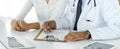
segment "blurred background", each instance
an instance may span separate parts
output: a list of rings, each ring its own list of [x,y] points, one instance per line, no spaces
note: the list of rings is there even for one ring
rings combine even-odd
[[[27,0],[0,0],[0,16],[4,17],[8,17],[13,19],[19,14],[23,7],[26,1]],[[34,22],[38,21],[37,18],[35,8],[33,7],[30,12],[26,15],[25,20],[30,22]]]

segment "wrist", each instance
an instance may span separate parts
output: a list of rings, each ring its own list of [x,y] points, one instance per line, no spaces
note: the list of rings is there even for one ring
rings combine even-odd
[[[30,29],[39,29],[40,27],[39,23],[29,23],[27,28]]]
[[[31,24],[27,24],[26,26],[26,30],[28,30],[32,28]]]
[[[88,39],[92,38],[91,37],[91,35],[89,31],[88,30],[86,31],[88,34]]]

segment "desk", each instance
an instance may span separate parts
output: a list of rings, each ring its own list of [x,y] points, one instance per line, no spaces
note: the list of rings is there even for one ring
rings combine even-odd
[[[11,29],[10,28],[9,24],[10,25],[9,23],[8,26],[8,30],[9,28],[8,32],[8,35],[11,36],[19,37],[25,39],[26,39],[33,43],[34,46],[35,44],[36,48],[30,48],[33,49],[84,49],[82,48],[88,45],[93,42],[100,42],[104,43],[117,45],[117,48],[115,49],[120,49],[120,43],[119,45],[120,39],[113,40],[105,41],[94,41],[88,40],[73,42],[62,43],[56,42],[51,42],[41,41],[37,41],[33,40],[35,36],[36,36],[39,31],[40,30],[29,31],[23,32],[15,31]],[[0,45],[0,47],[1,47],[1,46]]]
[[[15,36],[28,39],[29,41],[33,43],[33,44],[37,47],[32,49],[83,49],[83,47],[88,45],[89,44],[93,42],[100,42],[109,44],[113,44],[118,46],[117,49],[120,49],[120,43],[119,45],[120,39],[113,40],[107,41],[95,41],[87,40],[83,41],[71,42],[65,43],[53,42],[39,41],[35,41],[33,40],[39,30],[35,30],[37,31],[25,32],[18,32],[14,31],[13,33],[13,31],[11,32],[13,36]]]
[[[6,49],[1,43],[0,45],[0,49]]]

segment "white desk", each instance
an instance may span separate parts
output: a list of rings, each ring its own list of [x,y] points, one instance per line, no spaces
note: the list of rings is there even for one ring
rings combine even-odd
[[[117,49],[120,49],[120,43],[119,45],[120,39],[107,41],[91,41],[89,40],[83,41],[71,42],[65,43],[51,42],[41,41],[37,41],[33,40],[36,35],[38,31],[37,29],[36,31],[26,32],[19,32],[11,31],[12,33],[12,35],[19,37],[28,39],[29,41],[33,43],[33,44],[37,47],[32,49],[83,49],[83,47],[88,45],[89,44],[93,42],[100,42],[104,43],[113,44],[118,46]]]
[[[6,49],[1,43],[0,45],[0,49]]]
[[[14,36],[27,39],[31,42],[37,47],[35,48],[31,48],[34,49],[84,49],[82,48],[93,42],[100,42],[104,43],[117,45],[117,49],[120,49],[120,43],[119,45],[120,39],[113,40],[105,41],[93,41],[87,40],[83,41],[71,42],[66,43],[54,42],[38,41],[33,40],[36,35],[39,31],[40,30],[37,30],[29,32],[24,32],[12,31],[11,29],[10,33]]]
[[[8,29],[10,29],[8,32],[9,35],[12,35],[16,37],[20,37],[21,38],[29,40],[31,42],[36,46],[36,48],[31,48],[31,49],[83,49],[83,47],[87,46],[87,45],[89,45],[90,43],[92,43],[92,42],[102,42],[102,43],[114,44],[114,45],[117,45],[117,48],[116,49],[120,49],[120,43],[119,43],[120,42],[120,39],[117,39],[117,40],[110,40],[110,41],[90,41],[90,40],[85,40],[86,41],[68,42],[68,43],[59,43],[59,42],[46,42],[46,41],[35,41],[35,40],[33,40],[35,36],[37,35],[37,33],[39,32],[39,30],[31,31],[31,32],[28,32],[28,31],[27,32],[18,32],[18,31],[14,31],[12,30],[8,27]],[[0,46],[1,47],[1,46]],[[1,48],[0,49],[1,49]]]

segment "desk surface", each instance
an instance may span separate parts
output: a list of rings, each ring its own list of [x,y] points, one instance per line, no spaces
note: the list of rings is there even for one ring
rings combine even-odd
[[[9,30],[7,31],[9,36],[13,36],[23,38],[28,40],[33,43],[34,46],[35,44],[36,48],[30,48],[33,49],[84,49],[82,48],[90,44],[91,43],[95,42],[99,42],[103,43],[116,45],[118,47],[115,49],[120,49],[120,43],[119,45],[120,39],[113,40],[105,41],[96,41],[88,40],[73,42],[62,43],[58,42],[53,42],[41,41],[37,41],[33,40],[36,35],[38,34],[39,30],[29,31],[22,32],[16,31],[15,31],[11,29],[10,28],[9,23],[8,26],[7,26]],[[0,49],[1,49],[1,45],[0,44]]]
[[[1,43],[0,45],[0,49],[6,49]]]
[[[28,40],[33,43],[34,46],[35,44],[36,48],[30,48],[33,49],[84,49],[82,48],[90,44],[91,43],[95,42],[99,42],[108,44],[112,44],[117,46],[117,49],[120,49],[120,43],[119,45],[120,39],[113,40],[103,41],[96,41],[88,40],[73,42],[62,43],[58,42],[53,42],[41,41],[37,41],[33,40],[35,36],[36,36],[39,31],[40,30],[37,30],[33,31],[21,32],[15,31],[11,31],[11,35],[17,37],[24,38]]]
[[[87,40],[83,41],[71,42],[64,43],[56,42],[51,42],[41,41],[37,41],[33,40],[36,35],[38,32],[38,30],[35,31],[27,32],[23,32],[11,31],[11,34],[14,36],[27,39],[31,42],[37,47],[35,48],[31,48],[34,49],[83,49],[83,47],[88,45],[93,42],[100,42],[104,43],[117,45],[117,49],[119,49],[120,47],[120,43],[119,45],[120,39],[115,40],[103,41],[95,41]]]

